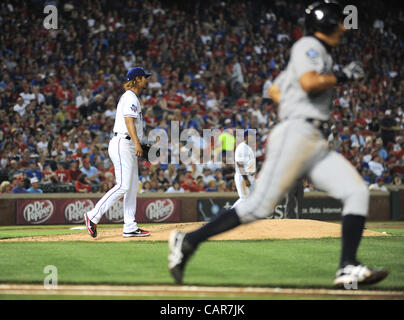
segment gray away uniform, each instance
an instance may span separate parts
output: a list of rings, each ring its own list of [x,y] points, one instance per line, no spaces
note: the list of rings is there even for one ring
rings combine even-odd
[[[235,209],[242,223],[250,222],[267,217],[294,184],[297,179],[304,175],[308,176],[317,189],[327,192],[331,196],[341,200],[343,204],[343,214],[350,214],[366,216],[368,212],[369,191],[356,169],[341,155],[328,149],[327,141],[323,137],[314,120],[329,120],[333,94],[333,89],[328,89],[311,95],[301,88],[299,80],[302,75],[311,71],[323,74],[332,74],[332,58],[326,47],[316,37],[308,36],[302,38],[293,45],[290,60],[286,69],[275,82],[279,87],[281,94],[279,109],[280,123],[276,125],[269,135],[266,159],[256,181],[255,188],[248,198]]]

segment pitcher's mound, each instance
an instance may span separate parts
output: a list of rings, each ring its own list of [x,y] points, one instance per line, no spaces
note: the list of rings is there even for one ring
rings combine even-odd
[[[264,219],[246,225],[242,225],[234,229],[211,238],[211,240],[249,240],[272,239],[320,238],[337,237],[341,237],[341,225],[339,224],[319,221],[315,220],[297,219]],[[148,225],[145,229],[150,231],[151,235],[147,237],[122,238],[122,226],[114,228],[107,228],[99,227],[98,232],[98,237],[94,239],[89,236],[87,232],[63,235],[44,236],[25,238],[18,238],[22,241],[96,241],[106,242],[127,241],[167,241],[172,230],[176,230],[188,232],[197,229],[206,222],[197,222],[193,223],[161,224]],[[385,234],[368,230],[364,230],[364,236],[387,236]],[[16,238],[11,241],[18,241]]]

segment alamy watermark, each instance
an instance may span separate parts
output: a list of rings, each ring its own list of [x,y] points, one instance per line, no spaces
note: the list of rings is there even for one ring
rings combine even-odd
[[[44,267],[43,273],[47,275],[46,276],[43,283],[45,289],[57,289],[58,283],[58,271],[56,266],[52,265],[48,265]]]
[[[347,15],[344,20],[344,25],[345,29],[349,30],[350,29],[358,29],[358,10],[356,6],[352,5],[349,5],[345,6],[343,11],[344,15]]]
[[[53,29],[54,30],[58,29],[58,10],[56,6],[54,5],[49,4],[44,7],[43,13],[48,15],[44,18],[43,23],[43,25],[45,29],[49,30]]]
[[[241,143],[245,141],[256,155],[256,129],[248,129],[246,137],[245,134],[245,129],[202,129],[202,136],[200,132],[192,128],[188,129],[180,130],[180,125],[178,121],[172,121],[167,129],[154,129],[150,131],[147,140],[152,143],[148,156],[151,164],[178,164],[183,163],[187,165],[194,164],[206,164],[210,163],[219,164],[223,162],[226,164],[235,164],[235,148]]]
[[[353,281],[348,281],[344,282],[344,289],[349,290],[358,290],[358,281],[356,280],[351,280]]]

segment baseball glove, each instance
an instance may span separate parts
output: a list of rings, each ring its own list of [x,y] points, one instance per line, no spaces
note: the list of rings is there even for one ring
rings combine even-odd
[[[151,144],[147,143],[143,143],[145,144],[141,144],[143,154],[141,158],[143,158],[145,161],[150,162],[149,156],[149,152],[151,147]],[[157,150],[156,155],[158,158],[160,155],[160,150]]]
[[[149,144],[141,144],[142,151],[143,153],[142,157],[144,160],[149,162],[150,161],[149,158],[149,153],[151,145]]]

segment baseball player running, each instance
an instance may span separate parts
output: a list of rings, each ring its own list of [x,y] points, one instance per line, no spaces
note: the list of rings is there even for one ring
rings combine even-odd
[[[299,178],[286,194],[285,197],[285,213],[284,217],[287,219],[294,218],[299,218],[301,215],[303,203],[304,192],[303,183],[303,179]],[[274,103],[279,104],[280,96],[280,88],[282,87],[282,83],[286,77],[286,72],[283,72],[278,75],[273,84],[268,90],[268,95],[270,96]]]
[[[140,142],[143,137],[143,120],[140,102],[138,96],[143,89],[147,88],[148,79],[152,74],[146,72],[142,67],[136,67],[129,70],[126,76],[127,82],[124,84],[125,92],[121,97],[118,103],[114,127],[114,134],[109,144],[108,153],[114,165],[116,180],[116,185],[105,194],[97,203],[95,208],[85,214],[85,221],[89,233],[94,239],[97,235],[97,225],[103,215],[115,202],[124,197],[123,204],[124,218],[123,237],[139,237],[150,236],[149,232],[139,228],[135,220],[136,204],[136,200],[138,188],[138,157],[142,157],[142,150]]]
[[[385,278],[389,272],[382,269],[373,269],[360,263],[356,256],[362,235],[368,210],[369,191],[355,168],[341,155],[328,149],[327,144],[318,127],[322,122],[329,120],[333,89],[338,84],[363,77],[363,70],[358,63],[353,62],[335,74],[332,73],[332,59],[330,49],[338,45],[345,31],[343,24],[343,9],[337,2],[323,1],[310,5],[306,10],[306,34],[293,45],[289,62],[285,71],[285,78],[280,88],[279,113],[280,122],[271,130],[265,161],[257,179],[255,187],[247,199],[236,207],[226,211],[204,226],[190,233],[172,231],[169,241],[168,267],[177,284],[182,282],[185,265],[200,243],[215,235],[256,220],[265,218],[288,191],[299,177],[306,174],[318,189],[322,190],[343,202],[342,225],[342,249],[339,266],[334,282],[335,286],[340,287],[354,283],[359,285],[375,283]]]
[[[234,208],[246,199],[250,192],[253,187],[254,181],[254,177],[256,169],[256,160],[254,152],[252,148],[248,144],[249,131],[248,129],[244,131],[244,141],[239,144],[236,148],[235,153],[235,161],[236,163],[235,168],[236,170],[234,178],[237,191],[239,195],[239,199],[235,202],[232,208]]]

